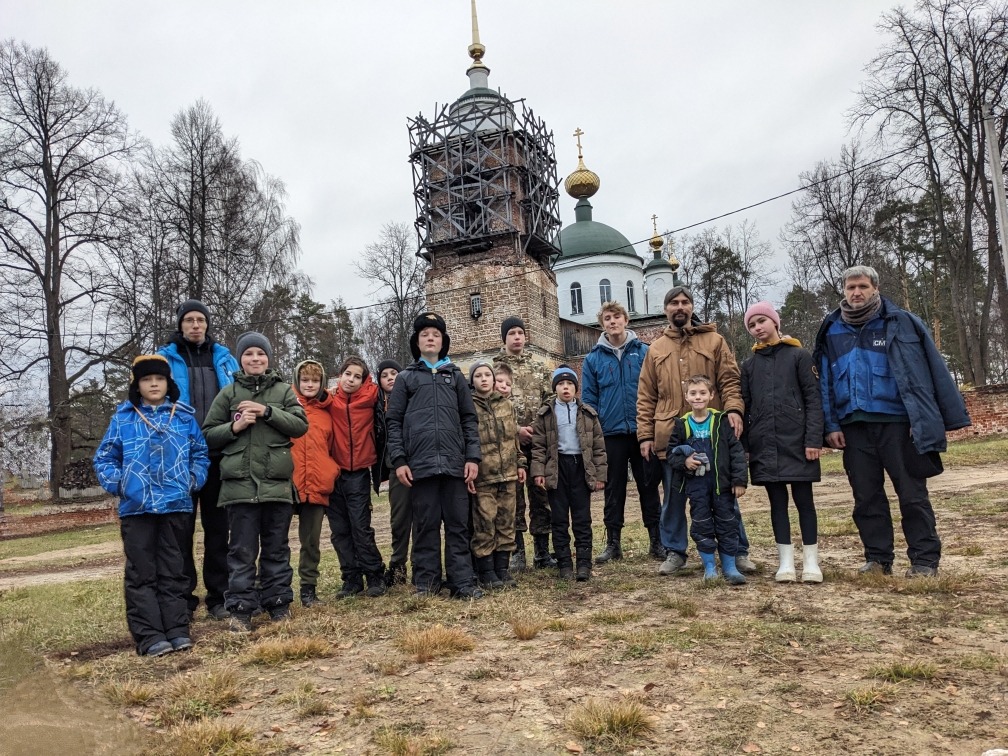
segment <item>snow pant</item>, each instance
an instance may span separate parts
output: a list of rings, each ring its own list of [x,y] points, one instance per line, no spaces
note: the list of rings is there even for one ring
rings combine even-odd
[[[136,646],[137,653],[143,655],[154,643],[189,636],[189,618],[186,600],[187,578],[183,570],[183,548],[190,513],[180,512],[165,514],[143,514],[121,517],[120,528],[125,557],[124,588],[127,624]]]
[[[534,535],[540,535],[549,534],[551,530],[551,509],[546,491],[534,484],[530,475],[524,485],[516,483],[516,497],[515,530],[521,532],[529,531]],[[526,457],[527,465],[526,469],[531,469],[531,444],[520,448]],[[528,501],[529,523],[526,525],[526,503]]]
[[[389,478],[390,525],[391,531],[392,551],[389,563],[390,567],[405,566],[409,558],[409,546],[413,528],[413,515],[411,499],[411,489],[400,482],[393,471]]]
[[[435,594],[440,590],[442,582],[441,547],[441,527],[444,526],[444,541],[445,571],[448,583],[456,589],[471,587],[476,582],[471,560],[469,527],[469,498],[463,478],[440,475],[413,480],[412,497],[414,525],[414,542],[412,555],[413,581],[418,590]]]
[[[336,478],[334,489],[330,495],[327,512],[331,533],[331,541],[339,560],[343,583],[358,586],[363,584],[363,575],[370,579],[383,578],[385,567],[375,539],[375,533],[371,523],[371,480],[369,467],[354,471],[344,471]]]
[[[853,518],[863,544],[865,560],[890,565],[894,558],[894,534],[889,502],[883,487],[884,481],[883,472],[888,473],[898,498],[903,532],[908,546],[907,553],[911,564],[937,568],[941,557],[941,542],[936,529],[936,520],[927,489],[926,478],[916,477],[907,470],[907,457],[917,453],[913,447],[908,423],[882,423],[865,422],[849,424],[843,427],[846,444],[843,454],[843,462],[854,496]]]
[[[229,578],[228,567],[229,530],[227,510],[218,504],[221,483],[219,457],[211,456],[207,480],[202,489],[192,495],[193,511],[187,517],[187,529],[181,546],[184,560],[184,571],[188,585],[186,598],[189,611],[193,612],[199,607],[199,599],[195,594],[197,583],[197,572],[194,556],[194,539],[197,515],[202,525],[204,540],[204,548],[202,574],[206,595],[205,602],[208,609],[222,605]]]
[[[640,445],[635,434],[613,434],[604,437],[608,466],[608,477],[605,488],[603,520],[606,529],[623,529],[628,479],[628,463],[631,469],[639,496],[643,523],[648,528],[658,525],[660,516],[659,482],[662,478],[661,464],[656,455],[651,455],[651,460],[645,460],[640,453]]]
[[[590,558],[592,547],[591,493],[588,486],[582,455],[558,454],[558,475],[557,488],[548,491],[548,498],[551,509],[551,524],[555,556],[559,566],[571,566],[572,562],[570,529],[574,532],[575,551],[580,559]]]
[[[687,476],[685,484],[685,492],[690,502],[691,536],[697,547],[698,552],[710,554],[718,551],[724,555],[735,557],[739,552],[739,528],[736,518],[737,501],[732,493],[716,494],[713,476]]]
[[[686,512],[686,493],[673,491],[671,483],[673,472],[668,462],[663,461],[665,499],[661,510],[660,529],[662,544],[667,549],[686,559],[688,543]],[[736,556],[748,555],[750,546],[741,516],[737,499],[734,499],[734,513],[738,529],[738,544]]]
[[[327,507],[316,503],[303,502],[300,507],[298,514],[298,528],[300,547],[298,570],[300,587],[317,585],[319,574],[319,565],[321,557],[320,540],[323,520],[325,516]]]
[[[817,543],[817,515],[814,505],[812,481],[790,482],[792,497],[799,516],[799,524],[803,545],[813,545]],[[792,544],[788,506],[789,502],[788,483],[784,482],[765,483],[770,506],[771,523],[776,544]]]
[[[292,505],[288,503],[235,503],[227,506],[230,530],[228,557],[229,580],[225,606],[229,612],[248,615],[260,607],[265,610],[286,606],[293,601],[292,583],[293,573],[290,563],[289,530],[293,514]],[[257,564],[259,585],[257,590]]]
[[[477,558],[489,556],[498,551],[513,552],[515,548],[515,532],[514,521],[516,490],[516,483],[512,481],[500,483],[477,485],[476,493],[473,497],[472,518],[473,523],[471,544],[473,555]]]

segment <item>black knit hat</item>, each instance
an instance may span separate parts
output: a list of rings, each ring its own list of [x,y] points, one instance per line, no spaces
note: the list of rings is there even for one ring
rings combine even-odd
[[[207,331],[209,331],[211,319],[209,311],[203,303],[197,299],[190,299],[183,302],[177,309],[177,331],[182,332],[182,321],[185,315],[195,311],[200,313],[207,319]]]
[[[419,359],[421,355],[419,344],[419,335],[422,330],[429,327],[433,327],[437,329],[441,332],[443,337],[442,344],[438,357],[442,359],[448,354],[450,346],[450,337],[447,332],[446,323],[442,316],[432,312],[421,313],[414,321],[413,326],[413,332],[410,339],[410,349],[412,354],[415,359]]]
[[[396,370],[397,373],[402,371],[401,365],[396,361],[392,359],[386,359],[379,363],[375,371],[375,375],[380,379],[383,370],[390,368]]]
[[[166,377],[168,386],[167,393],[169,400],[173,402],[178,401],[180,394],[178,387],[172,378],[169,364],[166,358],[161,355],[156,354],[152,355],[139,355],[133,362],[131,368],[132,379],[129,388],[129,401],[138,407],[142,400],[139,390],[139,381],[146,376],[159,375]]]
[[[576,373],[569,365],[561,365],[552,373],[551,386],[555,392],[558,383],[562,380],[568,380],[574,383],[576,390],[579,386],[579,381]]]
[[[506,342],[507,335],[510,330],[517,327],[525,331],[526,327],[525,323],[519,316],[510,316],[501,323],[501,334],[502,342]]]
[[[258,347],[266,353],[271,367],[273,362],[273,353],[271,345],[268,339],[261,333],[254,331],[247,331],[240,335],[237,340],[235,353],[240,363],[242,354],[248,349],[254,347]]]

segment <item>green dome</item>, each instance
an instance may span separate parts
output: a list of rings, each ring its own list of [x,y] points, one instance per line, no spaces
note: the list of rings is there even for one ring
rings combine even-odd
[[[592,206],[587,199],[580,199],[575,208],[576,221],[562,229],[555,243],[561,251],[559,262],[576,258],[604,254],[613,254],[634,258],[639,264],[640,260],[629,240],[617,230],[603,223],[592,220]]]
[[[648,272],[663,270],[672,271],[674,272],[676,268],[667,260],[662,257],[658,254],[645,265],[645,271]]]

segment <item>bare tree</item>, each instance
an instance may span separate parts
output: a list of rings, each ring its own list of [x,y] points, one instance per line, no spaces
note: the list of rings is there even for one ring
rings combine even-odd
[[[105,328],[110,285],[98,260],[116,238],[116,223],[125,186],[123,162],[131,157],[136,143],[118,109],[94,90],[71,87],[63,69],[43,50],[9,40],[0,44],[0,269],[3,273],[0,295],[0,329],[4,347],[0,360],[0,380],[23,380],[25,385],[43,369],[48,379],[48,415],[50,439],[50,487],[56,496],[71,455],[71,403],[77,385],[99,364],[130,349]]]

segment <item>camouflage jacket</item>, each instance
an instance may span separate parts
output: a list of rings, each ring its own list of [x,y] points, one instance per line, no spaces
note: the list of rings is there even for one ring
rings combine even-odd
[[[520,450],[518,438],[518,428],[512,403],[498,392],[494,391],[486,396],[480,396],[473,392],[473,399],[477,414],[482,458],[479,465],[479,473],[476,481],[477,485],[504,483],[517,480],[519,467],[525,468],[527,464],[525,456]]]
[[[502,347],[499,353],[493,360],[494,364],[506,363],[513,370],[513,380],[511,398],[514,405],[519,426],[531,426],[543,401],[552,395],[551,380],[551,372],[545,364],[533,356],[524,352],[520,355],[514,355],[508,352],[506,347]]]

